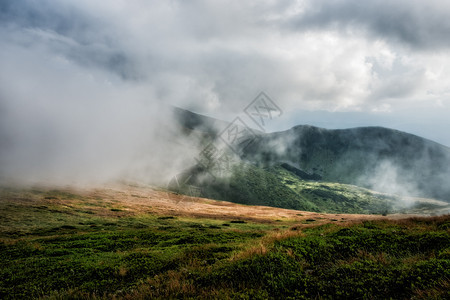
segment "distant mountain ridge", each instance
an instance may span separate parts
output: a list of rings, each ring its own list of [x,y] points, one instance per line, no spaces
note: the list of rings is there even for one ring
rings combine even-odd
[[[450,203],[450,148],[418,136],[392,129],[380,127],[363,127],[347,129],[336,129],[332,130],[306,125],[299,125],[285,131],[269,133],[260,133],[258,138],[241,152],[241,159],[263,168],[274,166],[281,166],[305,180],[320,180],[331,182],[350,184],[373,189],[380,192],[439,199]],[[187,127],[191,130],[200,130],[209,134],[211,139],[215,139],[217,132],[216,128],[225,128],[228,123],[180,109],[177,109],[177,116],[181,126]]]
[[[414,196],[431,197],[450,202],[450,148],[417,136],[396,130],[379,127],[366,127],[347,129],[331,130],[309,126],[297,126],[287,131],[270,133],[263,136],[246,150],[245,154],[246,158],[252,161],[267,164],[282,162],[287,162],[310,174],[318,174],[324,181],[347,183],[378,189],[388,189],[380,192],[410,193]]]

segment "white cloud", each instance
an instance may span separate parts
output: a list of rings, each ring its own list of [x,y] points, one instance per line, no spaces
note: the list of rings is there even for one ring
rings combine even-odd
[[[450,121],[444,120],[446,111],[450,113],[450,59],[448,55],[450,27],[450,8],[438,1],[425,2],[419,1],[315,1],[164,1],[49,1],[7,0],[0,5],[0,113],[3,117],[0,137],[8,136],[15,141],[28,141],[31,146],[45,134],[51,138],[69,133],[76,136],[72,162],[82,159],[76,155],[96,145],[98,136],[119,129],[113,120],[124,116],[124,134],[130,137],[118,144],[139,144],[139,134],[145,134],[146,114],[153,103],[168,103],[221,117],[238,114],[262,89],[272,96],[283,110],[294,116],[297,110],[324,110],[332,112],[357,112],[399,118],[398,124],[405,119],[423,121],[422,134],[435,137],[434,121],[449,128]],[[106,155],[100,159],[106,165],[110,159],[126,156],[130,160],[131,152],[119,150],[111,157]],[[6,120],[14,119],[14,128],[3,126]],[[418,124],[400,129],[417,132]],[[43,144],[41,151],[59,151]],[[45,156],[57,160],[60,153]],[[291,118],[285,122],[290,125],[298,120]],[[12,153],[2,145],[1,153]],[[423,119],[423,111],[428,111],[427,120]],[[96,159],[90,156],[85,163]],[[441,135],[441,141],[450,141]],[[154,121],[147,126],[157,126]],[[439,114],[432,107],[439,107]],[[28,120],[18,125],[19,120]]]

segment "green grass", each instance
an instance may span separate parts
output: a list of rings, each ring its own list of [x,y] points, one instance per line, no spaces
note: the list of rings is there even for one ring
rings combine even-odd
[[[336,213],[381,214],[387,212],[395,212],[394,202],[399,202],[395,196],[388,196],[376,193],[366,189],[351,185],[336,183],[312,181],[304,180],[287,170],[279,166],[275,166],[268,168],[263,168],[250,164],[242,164],[234,167],[233,171],[228,178],[218,178],[213,182],[203,182],[202,188],[205,195],[210,198],[251,205],[260,205],[317,212]]]
[[[248,229],[239,228],[241,224],[232,224],[228,227],[221,227],[222,221],[201,219],[196,221],[180,219],[163,220],[145,216],[138,218],[132,218],[115,223],[102,223],[97,220],[90,222],[97,225],[86,230],[80,226],[64,226],[46,231],[44,236],[41,231],[36,235],[31,234],[20,238],[7,237],[0,245],[0,257],[3,261],[0,276],[3,280],[0,285],[0,299],[44,296],[52,292],[64,293],[64,291],[73,289],[87,293],[99,295],[121,291],[130,291],[147,278],[173,270],[188,268],[206,267],[228,258],[248,241],[260,238],[264,235],[260,229],[253,229],[247,224]]]
[[[280,167],[274,167],[269,170],[276,175],[279,181],[294,191],[299,198],[314,204],[319,211],[329,213],[352,213],[375,214],[381,214],[386,211],[395,212],[393,203],[398,202],[398,198],[394,196],[388,196],[370,191],[370,190],[352,185],[328,182],[308,181],[302,180],[290,172]]]
[[[219,268],[207,274],[199,276],[198,283],[205,287],[219,286],[231,296],[252,294],[256,297],[279,299],[309,299],[318,297],[328,299],[408,299],[414,296],[418,297],[442,299],[450,296],[450,236],[448,230],[441,230],[440,227],[448,227],[449,217],[437,219],[410,220],[399,224],[395,222],[368,222],[344,228],[328,225],[317,227],[308,231],[306,235],[279,240],[270,245],[270,251],[262,255],[255,255]]]
[[[347,225],[330,224],[318,225],[315,219],[306,220],[307,226],[290,222],[256,223],[251,221],[180,217],[166,214],[160,215],[149,212],[127,214],[127,208],[107,199],[97,199],[53,191],[49,200],[47,192],[33,191],[3,190],[0,205],[0,258],[2,262],[0,270],[0,299],[40,298],[63,299],[71,298],[92,299],[109,299],[113,297],[136,299],[158,298],[285,299],[410,299],[442,299],[450,296],[450,217],[419,218],[396,221],[369,221]]]
[[[187,226],[186,230],[179,227],[172,229],[134,229],[89,233],[74,233],[42,238],[34,238],[1,244],[1,258],[3,262],[1,277],[6,279],[1,283],[0,298],[33,297],[45,295],[49,292],[75,288],[85,292],[97,294],[112,293],[133,288],[139,281],[164,272],[194,265],[210,265],[228,257],[238,248],[239,244],[249,239],[261,237],[261,232],[247,232],[223,231],[219,229],[194,229]]]

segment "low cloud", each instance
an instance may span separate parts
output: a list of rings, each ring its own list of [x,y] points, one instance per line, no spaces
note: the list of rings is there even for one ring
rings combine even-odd
[[[435,121],[449,127],[448,120],[442,119],[448,109],[450,92],[448,88],[450,60],[446,54],[448,46],[448,7],[435,1],[428,3],[399,1],[393,4],[382,1],[368,1],[363,4],[355,1],[231,1],[158,2],[148,1],[56,1],[7,0],[0,3],[0,147],[1,174],[5,177],[50,178],[88,178],[119,177],[123,174],[137,174],[140,168],[157,174],[161,155],[173,161],[188,159],[198,150],[193,145],[184,157],[173,150],[174,145],[156,139],[164,136],[164,129],[170,130],[172,122],[160,117],[165,106],[174,105],[228,120],[241,113],[243,108],[263,89],[292,117],[298,110],[314,111],[375,113],[393,119],[406,109],[411,113],[405,118],[413,119],[423,115],[424,107],[438,107],[439,114],[431,113],[421,129],[424,135],[433,135]],[[303,122],[296,117],[286,118],[285,128]],[[408,125],[401,130],[418,129]]]

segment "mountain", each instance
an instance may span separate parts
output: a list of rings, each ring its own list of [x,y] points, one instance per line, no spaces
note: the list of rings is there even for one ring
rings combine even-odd
[[[194,186],[206,197],[246,204],[254,204],[314,211],[332,212],[373,213],[400,211],[417,206],[444,211],[449,210],[444,202],[429,202],[405,197],[432,198],[450,202],[450,148],[414,135],[383,127],[370,127],[334,130],[301,125],[282,132],[264,133],[256,131],[242,137],[243,142],[229,152],[234,159],[226,172],[214,173],[214,163],[209,165],[199,164],[185,171],[170,188],[180,193],[188,193]],[[202,143],[204,148],[221,140],[221,132],[231,124],[177,108],[176,115],[182,128],[191,132],[202,132]]]
[[[396,130],[379,127],[370,127],[336,130],[330,130],[309,126],[297,126],[287,131],[270,133],[262,136],[245,150],[245,158],[259,164],[270,165],[284,162],[325,181],[352,184],[372,188],[381,192],[387,192],[404,195],[435,198],[450,202],[450,148],[417,136]]]
[[[193,130],[205,133],[213,136],[217,135],[218,131],[224,128],[228,125],[228,122],[223,121],[213,118],[202,115],[186,110],[174,106],[172,110],[174,119],[178,121],[179,125],[186,130]]]

